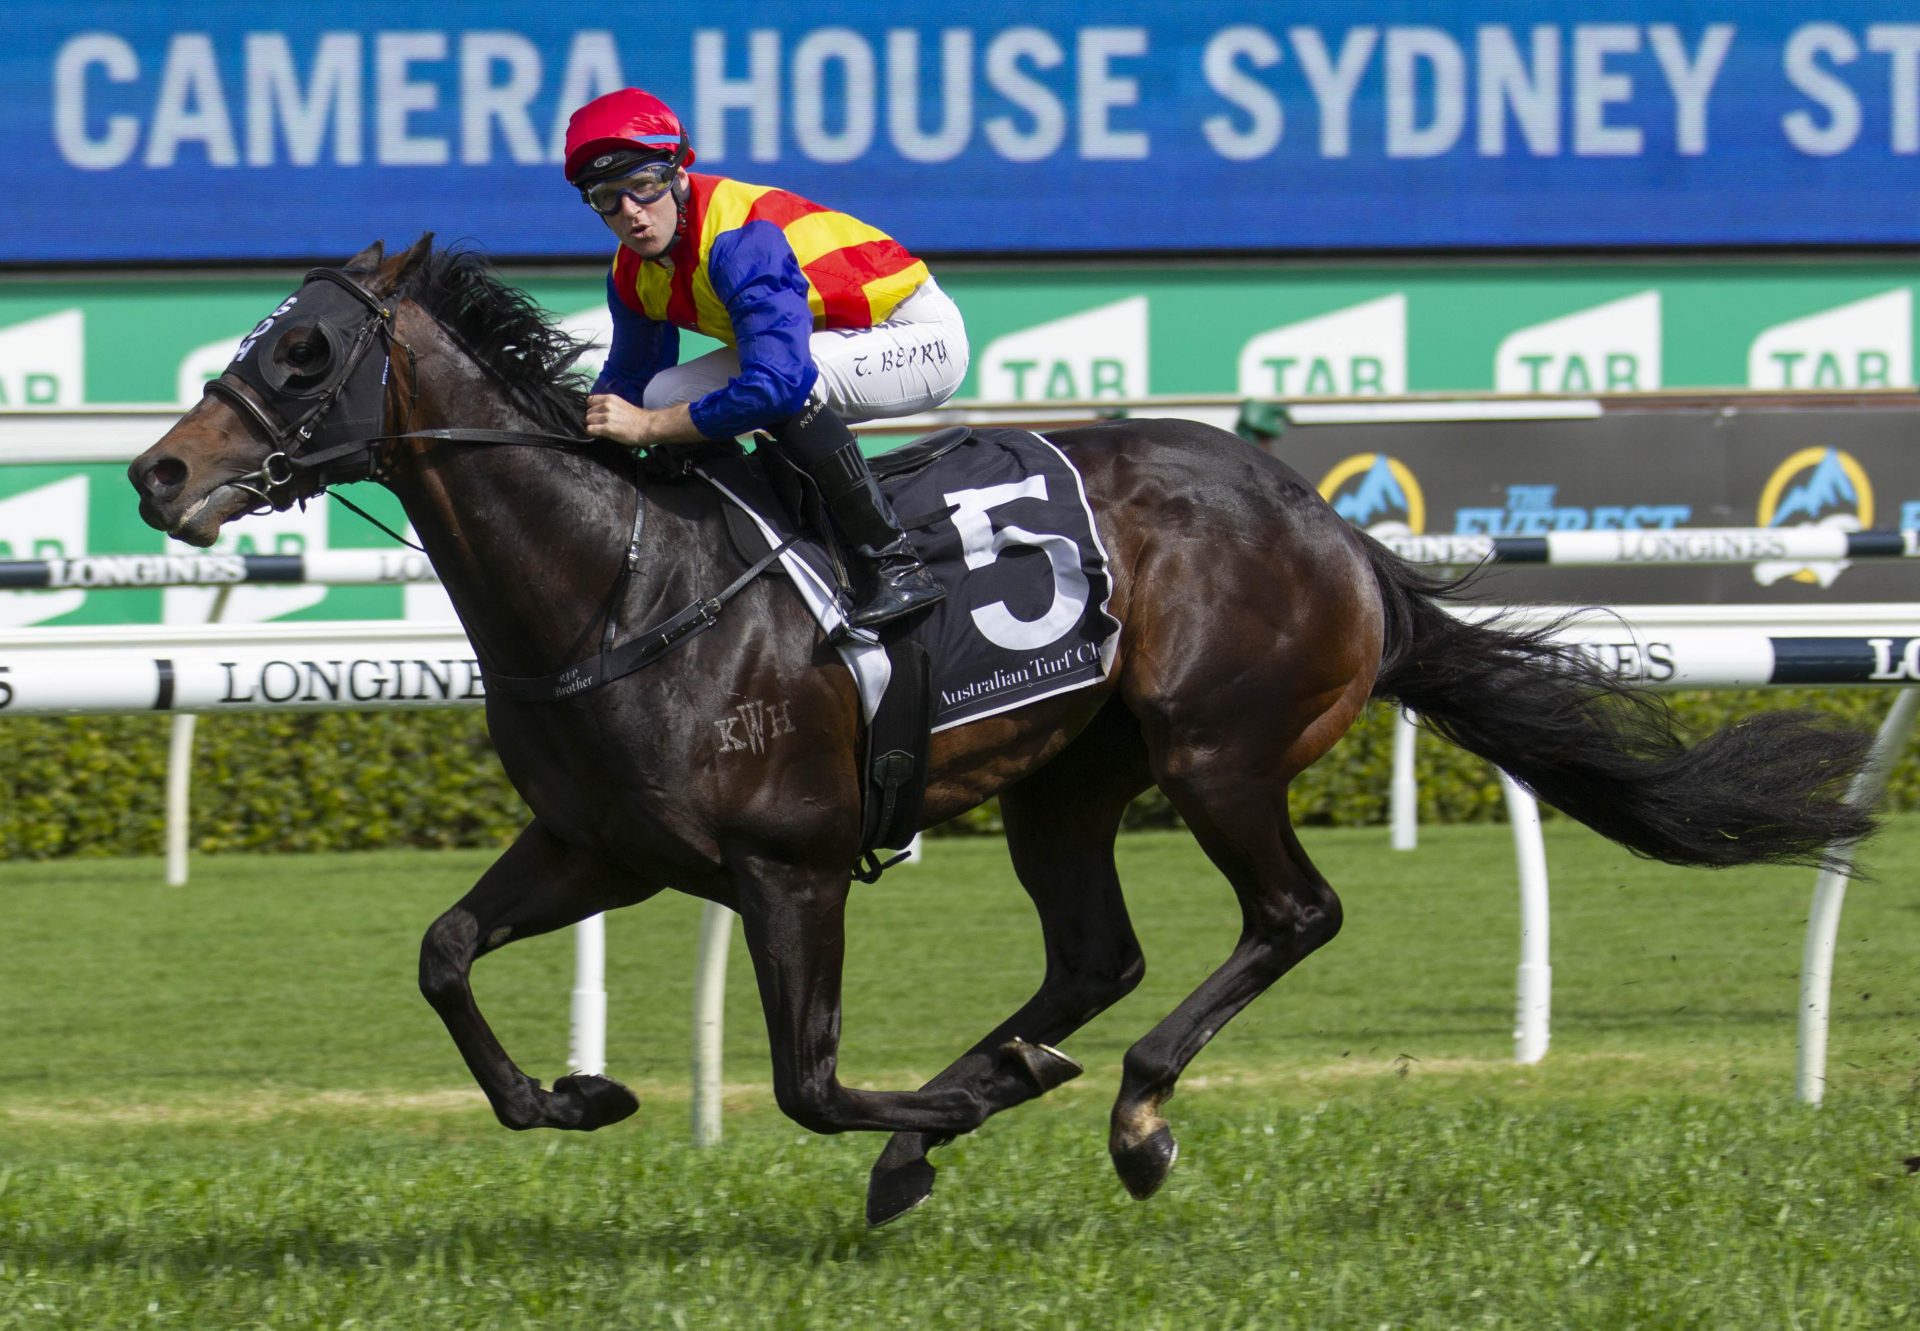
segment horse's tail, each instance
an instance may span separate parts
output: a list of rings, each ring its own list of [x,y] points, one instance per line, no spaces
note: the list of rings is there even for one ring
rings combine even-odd
[[[1846,802],[1847,783],[1868,759],[1870,735],[1825,724],[1807,714],[1774,712],[1741,721],[1688,746],[1677,736],[1671,711],[1657,695],[1621,682],[1575,647],[1553,642],[1552,629],[1457,620],[1440,603],[1460,585],[1423,573],[1362,533],[1383,600],[1386,632],[1374,695],[1400,702],[1436,733],[1496,765],[1549,804],[1642,856],[1677,864],[1718,867],[1767,862],[1835,866],[1834,849],[1871,834],[1876,822],[1871,810]]]

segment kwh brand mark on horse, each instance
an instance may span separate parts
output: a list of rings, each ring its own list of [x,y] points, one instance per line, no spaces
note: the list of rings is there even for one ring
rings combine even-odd
[[[786,701],[774,706],[758,699],[734,706],[733,715],[714,720],[721,753],[745,752],[764,754],[771,739],[794,733],[796,728],[791,716],[791,703]]]

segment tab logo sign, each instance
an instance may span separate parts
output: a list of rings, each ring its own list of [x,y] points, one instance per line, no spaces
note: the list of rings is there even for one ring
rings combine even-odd
[[[1243,345],[1238,362],[1238,391],[1246,395],[1296,397],[1339,395],[1402,394],[1407,391],[1407,299],[1404,293],[1396,293],[1260,333]]]
[[[0,408],[31,406],[76,407],[84,402],[84,315],[80,309],[71,309],[0,328]]]
[[[1749,386],[1767,389],[1850,389],[1912,386],[1913,298],[1910,288],[1900,288],[1768,328],[1755,339],[1749,351]]]
[[[1148,391],[1148,297],[1140,295],[1007,334],[989,343],[982,358],[980,395],[987,400],[1030,401],[1144,396]]]
[[[61,560],[87,552],[89,478],[77,475],[0,499],[0,560]],[[78,610],[88,594],[82,589],[55,591],[0,591],[0,627],[20,627],[48,621]]]
[[[1500,343],[1495,356],[1495,391],[1520,394],[1597,393],[1649,390],[1661,387],[1662,361],[1661,297],[1659,291],[1647,291],[1515,331]]]

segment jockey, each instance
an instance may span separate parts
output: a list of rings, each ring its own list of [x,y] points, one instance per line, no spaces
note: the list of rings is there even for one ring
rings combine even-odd
[[[907,415],[937,407],[956,391],[970,356],[961,315],[921,262],[883,232],[791,193],[684,170],[695,158],[685,130],[671,108],[642,90],[627,88],[595,99],[573,113],[566,136],[564,174],[621,242],[607,279],[613,332],[608,358],[589,398],[586,433],[636,446],[728,438],[758,430],[817,483],[832,518],[870,573],[871,594],[848,615],[853,626],[868,627],[918,611],[943,598],[875,481],[846,422]],[[678,332],[681,327],[721,340],[723,348],[679,365]]]

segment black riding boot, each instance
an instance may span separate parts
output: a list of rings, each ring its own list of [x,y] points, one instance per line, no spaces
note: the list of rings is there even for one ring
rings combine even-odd
[[[888,622],[938,603],[946,595],[899,527],[898,520],[873,477],[850,430],[831,409],[815,402],[799,415],[772,428],[770,433],[814,479],[831,516],[867,570],[870,589],[848,618],[853,626],[864,628]]]
[[[849,442],[820,464],[809,467],[834,520],[867,568],[871,586],[865,599],[849,615],[850,623],[861,628],[876,626],[932,606],[944,598],[945,591],[930,573],[901,529],[888,501],[880,490],[856,444]]]

